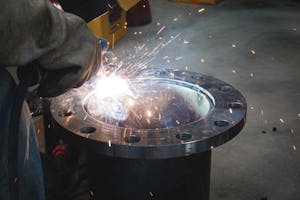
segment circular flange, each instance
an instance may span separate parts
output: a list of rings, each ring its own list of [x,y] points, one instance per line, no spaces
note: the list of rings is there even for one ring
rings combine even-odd
[[[169,123],[153,123],[149,122],[149,126],[144,125],[136,127],[135,123],[113,123],[98,117],[93,114],[93,107],[89,107],[89,97],[91,97],[90,88],[86,86],[72,90],[58,97],[52,99],[51,104],[51,113],[60,126],[67,130],[68,133],[81,144],[93,151],[101,154],[118,157],[130,158],[162,159],[186,156],[207,151],[226,142],[231,139],[239,133],[245,124],[247,108],[246,101],[242,94],[230,85],[222,81],[209,76],[186,71],[168,70],[158,70],[149,78],[142,77],[132,80],[132,84],[152,85],[148,91],[142,95],[143,98],[148,95],[155,96],[155,93],[149,91],[159,91],[158,101],[156,108],[161,116],[169,116],[164,113],[171,111],[170,107],[175,103],[167,100],[180,97],[183,104],[176,104],[178,109],[169,115],[184,116],[177,120],[173,117],[166,118]],[[134,111],[144,113],[142,103],[139,108]],[[139,91],[145,91],[145,87],[141,86]],[[162,104],[162,99],[169,103]],[[172,96],[167,94],[177,94]]]

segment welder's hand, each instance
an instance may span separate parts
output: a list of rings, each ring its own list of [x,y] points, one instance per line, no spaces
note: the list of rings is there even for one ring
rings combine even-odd
[[[43,69],[44,72],[38,90],[38,95],[42,97],[54,97],[62,94],[69,90],[69,89],[79,87],[97,73],[100,68],[101,64],[101,49],[97,43],[95,47],[94,53],[92,57],[91,62],[89,66],[73,66],[66,68],[59,69],[53,70],[47,70]]]

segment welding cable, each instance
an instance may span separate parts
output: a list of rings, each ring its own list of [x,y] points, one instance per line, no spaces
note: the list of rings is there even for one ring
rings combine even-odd
[[[8,143],[8,170],[10,195],[10,199],[15,200],[19,200],[19,186],[18,188],[19,179],[18,168],[19,136],[21,117],[22,109],[26,93],[29,87],[36,85],[40,81],[42,76],[41,69],[36,61],[23,66],[18,67],[17,73],[20,80],[19,85],[15,88],[14,93],[15,98],[12,105],[11,112],[9,128]]]

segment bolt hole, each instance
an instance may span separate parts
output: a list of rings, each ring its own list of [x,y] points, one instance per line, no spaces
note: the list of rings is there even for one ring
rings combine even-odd
[[[65,110],[58,112],[58,115],[61,117],[67,117],[72,115],[73,114],[71,110]]]
[[[190,133],[184,132],[183,133],[177,134],[176,137],[177,139],[184,140],[188,140],[192,138],[192,135]]]
[[[214,124],[219,127],[224,127],[229,126],[229,122],[222,120],[218,120],[220,121],[215,121]]]
[[[243,104],[239,102],[231,102],[231,104],[230,102],[228,106],[231,108],[235,109],[242,108]]]
[[[129,135],[131,136],[126,136],[125,138],[125,142],[130,143],[135,143],[139,142],[141,138],[139,136],[135,135]]]
[[[86,134],[94,133],[96,130],[96,128],[92,127],[84,127],[80,129],[80,132]]]

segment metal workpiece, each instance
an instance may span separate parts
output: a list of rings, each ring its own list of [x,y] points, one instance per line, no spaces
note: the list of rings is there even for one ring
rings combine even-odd
[[[92,191],[94,199],[99,200],[105,199],[106,200],[209,200],[210,178],[211,156],[211,150],[197,154],[178,158],[162,159],[131,159],[119,158],[108,156],[103,156],[93,153],[89,154],[89,160],[88,165],[90,189]]]
[[[132,91],[116,103],[112,97],[100,102],[95,101],[95,93],[91,92],[91,84],[73,90],[53,99],[51,103],[51,112],[56,122],[67,131],[70,136],[81,145],[85,145],[90,151],[103,155],[124,158],[147,159],[161,159],[182,157],[209,151],[215,147],[221,145],[236,136],[241,130],[245,123],[247,108],[246,101],[240,92],[230,85],[213,77],[186,71],[158,69],[152,71],[151,76],[140,75],[132,79],[127,80]]]

